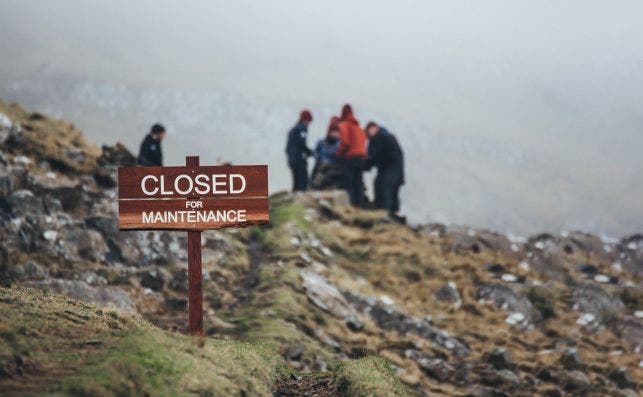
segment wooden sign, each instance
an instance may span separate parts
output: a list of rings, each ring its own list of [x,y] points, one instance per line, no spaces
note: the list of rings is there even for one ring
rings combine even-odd
[[[118,169],[119,229],[124,230],[188,230],[188,288],[189,332],[194,335],[203,335],[202,283],[201,231],[226,227],[243,227],[268,223],[269,219],[268,184],[267,165],[245,166],[208,166],[200,167],[198,156],[187,156],[186,166],[170,167],[122,167]]]
[[[124,167],[118,169],[119,228],[123,230],[139,229],[182,230],[199,230],[216,229],[224,227],[244,227],[268,222],[268,188],[267,165],[256,166],[210,166],[156,167]]]

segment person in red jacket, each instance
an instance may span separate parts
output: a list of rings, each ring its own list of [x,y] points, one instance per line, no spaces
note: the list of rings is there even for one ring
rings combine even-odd
[[[344,186],[350,198],[351,204],[362,208],[365,204],[363,177],[364,162],[367,155],[366,142],[367,138],[365,133],[360,127],[358,121],[354,116],[352,108],[349,104],[343,106],[341,114],[341,120],[339,125],[340,137],[339,145],[337,151],[337,156],[342,166],[344,173]]]

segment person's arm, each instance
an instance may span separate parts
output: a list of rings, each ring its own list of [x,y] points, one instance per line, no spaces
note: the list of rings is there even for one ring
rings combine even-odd
[[[150,152],[148,157],[151,162],[152,165],[157,166],[162,166],[162,156],[161,147],[159,142],[155,140],[153,140],[149,145],[148,147]]]
[[[159,142],[156,146],[157,146],[157,149],[155,155],[155,161],[157,165],[158,166],[162,167],[163,165],[163,156],[161,146]]]
[[[321,160],[322,154],[322,140],[319,140],[316,145],[314,151],[314,157],[317,162],[318,162]]]
[[[306,135],[305,130],[300,130],[298,131],[297,142],[297,146],[298,146],[301,153],[305,153],[307,156],[311,156],[313,152],[312,151],[307,145],[306,142]]]
[[[369,142],[368,147],[368,151],[367,158],[364,164],[364,169],[369,170],[378,163],[381,157],[382,153],[382,149],[381,144],[377,138],[372,138]]]

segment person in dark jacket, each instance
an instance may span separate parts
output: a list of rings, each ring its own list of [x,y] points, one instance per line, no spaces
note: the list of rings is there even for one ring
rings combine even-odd
[[[343,174],[341,166],[338,163],[336,154],[339,143],[339,126],[340,118],[333,115],[329,123],[326,137],[320,139],[317,143],[314,150],[315,165],[311,177],[311,188],[320,190],[338,188],[343,188]]]
[[[366,142],[366,136],[354,115],[351,105],[347,104],[342,107],[341,120],[339,125],[340,135],[340,142],[337,151],[337,156],[344,172],[344,187],[349,195],[352,206],[365,207],[365,200],[363,176],[364,161],[367,155]]]
[[[151,128],[150,131],[146,136],[141,144],[137,162],[139,166],[163,166],[163,158],[161,146],[161,143],[165,136],[166,131],[164,126],[156,122]]]
[[[374,122],[369,122],[366,127],[366,131],[369,137],[368,155],[365,164],[365,169],[369,169],[375,166],[378,171],[374,182],[375,204],[376,208],[388,210],[391,217],[397,220],[404,219],[397,215],[400,208],[399,193],[400,188],[404,183],[404,159],[403,152],[395,136],[385,129]]]
[[[308,178],[307,161],[308,157],[312,155],[312,150],[307,146],[306,137],[307,139],[308,125],[313,121],[312,113],[308,110],[303,110],[296,125],[289,131],[286,148],[286,152],[288,160],[288,164],[291,170],[293,178],[293,191],[305,191],[308,187]]]

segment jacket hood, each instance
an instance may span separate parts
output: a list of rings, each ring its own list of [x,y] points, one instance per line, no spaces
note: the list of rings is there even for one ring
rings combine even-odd
[[[348,114],[347,116],[342,119],[342,121],[347,122],[354,124],[359,124],[358,121],[353,114]]]

